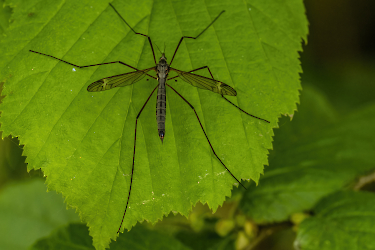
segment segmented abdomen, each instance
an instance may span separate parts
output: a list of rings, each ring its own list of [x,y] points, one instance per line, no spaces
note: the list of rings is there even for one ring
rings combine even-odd
[[[165,80],[159,79],[159,84],[157,96],[156,111],[156,116],[158,128],[159,136],[162,141],[165,135],[165,127],[166,107],[166,97]]]

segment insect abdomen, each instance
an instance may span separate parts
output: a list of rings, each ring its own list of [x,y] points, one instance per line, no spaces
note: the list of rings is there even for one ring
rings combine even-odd
[[[166,96],[165,81],[160,81],[158,89],[157,97],[156,110],[156,117],[157,121],[158,129],[159,136],[162,142],[165,135],[165,127],[166,107]]]

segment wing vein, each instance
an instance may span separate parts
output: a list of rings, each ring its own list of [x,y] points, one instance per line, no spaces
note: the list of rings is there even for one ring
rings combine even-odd
[[[226,84],[220,81],[191,73],[182,71],[172,68],[170,68],[171,71],[175,71],[182,80],[192,85],[193,86],[203,89],[209,90],[216,93],[224,95],[236,96],[236,92],[233,88]]]
[[[107,77],[94,82],[88,86],[87,90],[90,92],[95,92],[107,90],[117,87],[122,87],[130,85],[142,79],[146,76],[148,71],[156,69],[154,68],[156,67],[152,67],[147,69],[134,71],[135,72],[130,72],[118,75]]]

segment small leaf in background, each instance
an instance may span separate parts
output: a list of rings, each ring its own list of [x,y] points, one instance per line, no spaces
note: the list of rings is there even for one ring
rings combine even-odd
[[[191,249],[185,246],[177,240],[154,231],[146,229],[142,227],[136,227],[130,231],[120,235],[116,242],[112,242],[110,249],[115,250],[119,249],[144,250],[150,249],[151,250],[187,250]],[[70,224],[67,226],[63,226],[52,232],[49,236],[39,240],[29,249],[31,250],[54,249],[67,249],[71,250],[78,249],[95,249],[92,245],[92,239],[89,235],[89,232],[86,225],[82,224]]]
[[[20,142],[15,138],[11,138],[10,136],[0,140],[0,187],[1,187],[14,178],[16,179],[20,179],[25,177],[31,175],[24,170],[26,170],[25,157],[22,157],[22,146],[17,144]],[[1,137],[1,131],[0,134]]]
[[[67,249],[71,250],[78,249],[96,249],[92,245],[92,237],[89,236],[89,233],[86,225],[79,223],[72,223],[72,224],[61,226],[55,229],[51,234],[47,236],[37,240],[29,249],[30,250],[55,249]]]
[[[374,239],[375,235],[375,193],[361,192],[346,191],[348,192],[339,192],[328,196],[321,200],[313,210],[314,216],[307,219],[300,224],[295,245],[296,249],[307,250],[330,250],[334,249],[347,250],[359,249],[363,250],[370,249],[375,249],[375,243]]]
[[[54,192],[46,192],[46,187],[41,180],[35,180],[27,182],[10,184],[0,192],[0,248],[8,250],[18,250],[27,249],[36,240],[49,234],[53,229],[57,227],[73,221],[79,221],[78,217],[73,210],[67,210],[62,197]]]
[[[96,249],[108,247],[110,240],[118,237],[117,233],[127,200],[133,154],[135,118],[157,82],[143,80],[129,86],[99,93],[89,93],[85,90],[89,84],[102,78],[131,71],[120,64],[78,69],[48,57],[28,52],[32,50],[51,55],[79,65],[87,65],[120,60],[139,69],[148,68],[154,64],[149,44],[145,37],[133,34],[106,2],[94,1],[55,1],[35,0],[31,1],[7,0],[13,10],[12,21],[0,43],[0,81],[5,82],[3,93],[5,97],[0,107],[2,113],[0,119],[3,136],[19,136],[29,169],[42,169],[47,178],[48,188],[62,194],[68,205],[77,208],[83,220],[87,223]],[[170,84],[194,106],[217,154],[236,177],[257,183],[267,161],[268,149],[272,148],[273,129],[280,114],[294,114],[299,97],[301,68],[298,53],[301,49],[301,41],[307,37],[307,23],[302,0],[288,0],[288,4],[277,1],[198,1],[144,2],[134,1],[112,1],[115,7],[136,31],[149,35],[154,44],[162,48],[165,42],[167,58],[171,58],[179,40],[183,35],[193,36],[198,34],[223,10],[227,11],[197,40],[188,39],[181,44],[172,66],[186,71],[208,65],[214,77],[236,89],[238,95],[229,99],[251,114],[270,120],[268,124],[245,115],[224,100],[221,96],[206,90],[202,90],[180,81]],[[230,194],[236,182],[215,157],[192,110],[178,95],[167,89],[166,136],[162,145],[158,136],[155,118],[155,95],[145,108],[138,122],[135,167],[131,197],[122,230],[129,229],[139,221],[156,222],[172,211],[187,215],[196,202],[207,203],[214,212]]]
[[[311,209],[318,200],[328,194],[339,190],[361,175],[373,170],[375,165],[375,147],[375,131],[373,127],[375,123],[375,106],[371,105],[362,108],[342,119],[336,119],[335,114],[327,101],[316,91],[306,86],[301,99],[301,107],[294,120],[290,123],[285,118],[281,120],[281,130],[276,132],[275,145],[275,151],[270,154],[270,167],[266,168],[265,175],[261,179],[259,186],[253,187],[246,192],[241,204],[243,210],[258,223],[267,223],[287,220],[294,213]]]

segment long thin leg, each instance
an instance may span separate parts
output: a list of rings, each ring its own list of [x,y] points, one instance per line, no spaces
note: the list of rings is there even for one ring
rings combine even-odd
[[[270,123],[269,121],[262,118],[260,118],[248,113],[230,101],[225,97],[223,96],[225,95],[221,95],[224,99],[237,108],[241,111],[250,116],[257,119],[264,121],[268,123]],[[189,72],[189,73],[199,70],[207,68],[207,69],[209,72],[213,80],[214,78],[208,66],[204,66],[190,71]],[[178,77],[180,76],[176,76],[174,77],[167,79],[170,80]]]
[[[262,118],[257,117],[248,113],[247,112],[240,108],[236,105],[230,101],[225,97],[222,95],[221,95],[224,99],[237,108],[241,111],[250,116],[257,119],[264,121],[268,123],[270,123],[269,121]]]
[[[128,195],[126,207],[124,212],[122,220],[120,224],[120,226],[117,233],[118,235],[121,229],[122,225],[127,209],[130,197],[132,185],[132,181],[134,172],[134,167],[136,144],[136,136],[137,122],[140,115],[147,103],[158,86],[158,84],[151,93],[150,95],[141,109],[138,114],[136,118],[135,127],[135,136],[134,143],[133,160],[132,166],[131,179],[130,186]]]
[[[219,14],[205,29],[195,37],[193,37],[183,36],[180,40],[175,51],[170,63],[169,66],[172,64],[173,60],[178,49],[183,39],[186,38],[196,39],[208,29],[220,16],[221,14],[225,12],[225,10],[223,10],[223,11],[219,13]]]
[[[151,38],[147,35],[140,33],[134,31],[134,30],[125,20],[114,7],[110,2],[109,4],[114,10],[118,15],[125,23],[135,34],[137,34],[147,37],[151,47],[155,63],[155,65],[157,64],[154,51],[153,46],[151,40]]]
[[[206,133],[204,129],[196,112],[194,107],[180,94],[172,87],[170,85],[166,84],[169,87],[179,95],[193,110],[195,114],[207,140],[213,152],[216,157],[224,167],[231,175],[242,187],[246,189],[241,183],[231,172],[225,165],[217,155],[212,146]]]
[[[132,66],[127,64],[120,61],[117,61],[105,63],[90,65],[82,66],[76,65],[71,63],[55,57],[50,55],[38,52],[32,50],[28,50],[31,52],[46,56],[47,56],[60,61],[73,66],[79,68],[83,68],[97,66],[104,65],[108,64],[119,63],[123,65],[131,68],[138,71],[138,69]],[[157,78],[152,76],[148,74],[146,74],[150,77],[157,79]]]

